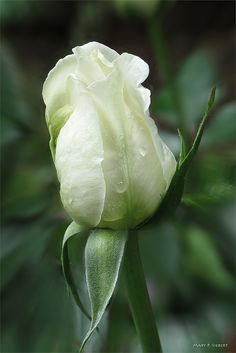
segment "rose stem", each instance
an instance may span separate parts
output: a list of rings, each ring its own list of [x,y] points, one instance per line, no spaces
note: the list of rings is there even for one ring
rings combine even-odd
[[[143,351],[144,352],[156,352],[160,353],[162,352],[160,340],[156,326],[155,318],[152,309],[146,285],[146,283],[141,260],[138,239],[138,234],[134,231],[130,231],[128,237],[124,259],[124,274],[129,304],[133,318],[137,333],[139,337]]]

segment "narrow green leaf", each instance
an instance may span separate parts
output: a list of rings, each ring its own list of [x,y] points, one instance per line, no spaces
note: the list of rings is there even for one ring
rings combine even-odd
[[[180,131],[178,131],[180,136],[181,142],[181,148],[180,155],[176,171],[173,177],[170,185],[155,215],[152,217],[151,222],[156,222],[163,218],[166,214],[169,215],[175,210],[181,200],[183,194],[184,188],[185,177],[188,170],[191,162],[197,151],[200,144],[204,128],[210,111],[214,103],[215,97],[216,88],[214,87],[211,92],[206,110],[199,127],[195,138],[192,146],[186,155],[185,148],[185,143]]]
[[[180,150],[179,159],[178,163],[181,164],[184,159],[186,155],[186,145],[182,134],[180,130],[178,128],[177,130],[179,135],[180,141]]]
[[[110,299],[114,291],[117,281],[120,267],[123,256],[125,244],[127,236],[127,231],[123,230],[119,230],[97,229],[92,231],[88,239],[85,250],[85,255],[86,277],[89,296],[91,304],[91,311],[92,319],[90,327],[82,344],[80,350],[81,351],[94,330],[95,330],[101,319],[104,313]]]
[[[68,288],[71,292],[73,296],[76,303],[88,319],[91,319],[80,298],[73,277],[69,259],[68,248],[68,241],[74,236],[78,235],[80,240],[79,244],[78,242],[78,247],[85,247],[85,238],[87,234],[87,229],[86,229],[79,225],[74,222],[72,222],[68,227],[64,235],[62,246],[62,250],[61,257],[63,271],[64,275]]]
[[[212,109],[215,99],[216,88],[215,86],[212,90],[208,101],[207,108],[201,122],[199,127],[195,138],[192,146],[187,154],[187,155],[180,165],[179,169],[184,169],[185,173],[186,172],[191,162],[199,147],[204,129],[207,119],[211,109]]]

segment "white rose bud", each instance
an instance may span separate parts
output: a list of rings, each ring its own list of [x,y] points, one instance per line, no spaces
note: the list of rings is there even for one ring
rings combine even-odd
[[[97,42],[92,42],[83,46],[74,48],[73,53],[58,61],[56,65],[49,73],[43,88],[43,96],[46,107],[46,119],[51,137],[50,145],[60,183],[60,192],[63,205],[73,220],[78,223],[90,227],[100,227],[116,229],[133,228],[152,215],[157,209],[168,188],[176,168],[176,161],[172,153],[160,138],[154,122],[149,115],[150,91],[141,85],[149,73],[149,67],[141,58],[127,53],[119,54],[115,51]]]

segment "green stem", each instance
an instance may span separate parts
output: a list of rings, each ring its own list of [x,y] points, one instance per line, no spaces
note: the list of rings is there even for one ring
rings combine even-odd
[[[152,309],[148,293],[140,255],[138,240],[138,234],[134,231],[129,233],[126,248],[124,259],[124,272],[129,304],[132,314],[137,332],[142,346],[143,352],[156,352],[160,353],[162,352],[160,340],[156,326],[155,319]]]

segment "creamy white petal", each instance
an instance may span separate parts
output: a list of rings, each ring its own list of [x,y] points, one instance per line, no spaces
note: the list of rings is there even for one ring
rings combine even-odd
[[[164,142],[163,142],[158,133],[158,130],[153,120],[149,118],[149,123],[151,134],[156,151],[157,154],[161,163],[162,168],[165,181],[166,181],[166,189],[168,189],[170,183],[175,172],[177,164],[176,160],[173,154]]]
[[[130,138],[127,141],[127,153],[128,157],[129,173],[132,177],[131,194],[133,213],[133,221],[132,226],[137,225],[141,219],[143,220],[154,213],[161,201],[167,188],[166,180],[160,156],[156,149],[156,144],[152,137],[153,132],[151,128],[152,124],[155,125],[152,119],[148,116],[144,108],[145,106],[142,97],[134,94],[133,93],[132,100],[130,95],[126,94],[126,98],[123,100],[126,102],[127,130]],[[127,93],[130,89],[130,87],[125,89]]]
[[[70,74],[76,71],[76,66],[77,64],[75,56],[73,54],[65,57],[59,60],[56,65],[49,73],[47,77],[43,86],[43,97],[46,107],[46,118],[48,122],[51,119],[57,110],[68,104],[67,81]]]
[[[96,83],[90,87],[90,94],[96,106],[96,110],[99,114],[101,134],[102,134],[104,153],[104,158],[102,165],[106,186],[106,193],[104,207],[102,216],[103,226],[107,226],[112,223],[113,228],[121,223],[124,225],[128,215],[128,206],[125,192],[128,188],[128,181],[127,168],[125,160],[125,136],[123,124],[124,124],[123,105],[120,92],[121,92],[121,86],[119,80],[118,72],[115,73],[117,74],[102,81]]]
[[[99,43],[95,42],[91,42],[83,46],[77,47],[73,49],[77,62],[77,69],[76,73],[77,77],[87,85],[89,85],[96,81],[102,80],[112,72],[113,66],[113,61],[120,55],[113,50]]]
[[[116,61],[122,73],[124,79],[129,80],[135,84],[138,85],[145,81],[149,74],[149,67],[147,63],[139,57],[131,54],[126,53],[122,53]]]
[[[128,107],[132,107],[132,112],[135,112],[135,115],[140,117],[146,115],[147,123],[149,125],[150,133],[158,158],[160,162],[163,175],[166,185],[165,192],[168,187],[175,171],[176,167],[176,161],[174,156],[167,146],[161,139],[158,133],[158,131],[153,119],[151,119],[149,115],[150,97],[150,91],[142,86],[141,84],[146,78],[149,72],[148,65],[141,59],[137,57],[133,58],[133,55],[127,54],[125,53],[120,56],[119,60],[119,66],[123,68],[124,72],[128,69],[129,75],[125,77],[124,98]],[[128,78],[133,76],[133,80]]]
[[[137,114],[143,114],[143,111],[148,117],[149,115],[148,111],[150,104],[150,90],[142,86],[141,84],[147,77],[149,73],[149,68],[147,64],[140,58],[130,54],[124,53],[116,61],[124,81],[124,96],[126,101],[129,101],[129,105],[132,105],[132,109],[134,109]]]
[[[107,59],[107,60],[111,62],[115,60],[119,55],[116,51],[112,49],[105,45],[98,42],[92,41],[94,42],[90,42],[82,46],[78,46],[72,49],[74,50],[72,50],[78,57],[83,56],[88,56],[95,50],[99,50]]]
[[[166,182],[163,173],[162,166],[157,154],[155,152],[155,148],[151,139],[151,132],[147,127],[147,123],[143,121],[142,123],[135,118],[129,120],[129,126],[130,136],[127,148],[128,154],[129,172],[132,177],[131,192],[133,216],[133,222],[132,226],[139,224],[141,219],[143,220],[153,214],[163,197],[166,189]]]
[[[85,94],[81,94],[78,106],[67,122],[61,130],[57,140],[57,145],[56,149],[55,162],[61,187],[60,191],[63,204],[65,208],[72,218],[76,222],[90,226],[95,226],[100,222],[102,211],[104,206],[105,190],[105,184],[101,164],[104,157],[102,140],[100,130],[97,114],[90,99]]]
[[[166,189],[166,181],[163,174],[163,169],[152,138],[152,132],[144,110],[142,111],[143,102],[138,102],[133,97],[131,100],[127,94],[127,87],[122,79],[120,71],[118,69],[110,76],[106,80],[95,83],[91,88],[91,94],[96,105],[96,109],[99,113],[101,130],[104,148],[104,160],[102,164],[103,171],[106,183],[106,195],[101,226],[120,227],[120,222],[128,227],[133,227],[142,221],[155,211]]]

